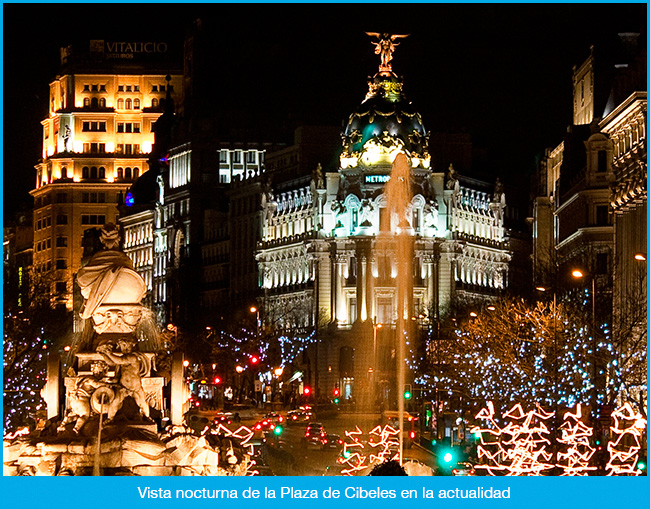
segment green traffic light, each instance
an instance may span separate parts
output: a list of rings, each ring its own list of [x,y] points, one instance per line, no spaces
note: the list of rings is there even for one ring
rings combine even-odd
[[[339,404],[339,398],[336,398],[333,400],[335,404]]]
[[[411,393],[407,391],[407,392],[404,393],[404,399],[407,400],[411,399]]]
[[[637,469],[642,471],[646,469],[646,465],[645,462],[639,461],[637,464]]]
[[[276,435],[280,435],[283,431],[283,430],[282,426],[278,425],[276,425],[273,430],[274,434]]]
[[[443,457],[443,461],[447,463],[451,463],[453,459],[453,455],[449,452],[446,452]]]

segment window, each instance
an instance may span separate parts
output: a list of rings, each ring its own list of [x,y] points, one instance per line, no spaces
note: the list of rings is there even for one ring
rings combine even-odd
[[[219,151],[219,162],[222,163],[226,163],[227,161],[227,151],[223,150]]]
[[[132,177],[132,171],[130,167],[127,167],[125,170],[125,178],[127,179],[131,179]]]
[[[85,92],[91,91],[90,90],[90,86],[89,84],[85,84],[83,90]]]
[[[608,253],[597,253],[596,258],[596,274],[608,274]]]
[[[124,127],[125,127],[125,132],[127,133],[131,133],[132,131],[132,124],[130,123],[126,123]]]
[[[105,169],[104,167],[100,167],[98,171],[98,178],[101,179],[105,179]]]
[[[133,170],[133,178],[136,179],[139,177],[139,168],[135,167]]]
[[[56,196],[56,202],[59,203],[67,203],[68,197],[67,193],[63,192],[58,192]]]
[[[609,211],[607,205],[600,205],[596,207],[596,226],[605,226],[609,224]]]
[[[83,99],[83,106],[87,108],[88,107],[90,106],[90,98],[87,97]]]
[[[122,167],[118,167],[117,170],[117,178],[120,179],[124,178],[124,171]]]
[[[246,153],[246,162],[249,163],[255,163],[256,159],[256,155],[254,151],[250,151]]]
[[[84,121],[82,124],[82,132],[88,132],[91,130],[90,125],[91,123],[87,121]]]
[[[61,178],[63,179],[67,179],[68,177],[67,171],[67,167],[62,167],[61,170]]]
[[[140,109],[140,99],[137,99],[137,98],[133,100],[133,109]]]
[[[91,107],[93,108],[97,108],[99,104],[98,99],[99,98],[93,97],[91,100]]]
[[[58,214],[56,218],[56,224],[59,225],[67,225],[68,223],[68,216],[65,214]]]
[[[132,86],[130,85],[126,85],[126,92],[131,92],[132,90]]]
[[[103,215],[96,215],[92,214],[94,215],[82,215],[81,224],[84,225],[104,225],[105,223],[105,216]]]
[[[158,89],[157,85],[153,85],[152,88],[152,92],[157,92],[158,90]]]
[[[56,262],[56,269],[58,270],[62,270],[67,268],[67,261],[64,259],[57,259]]]
[[[55,283],[55,288],[57,293],[65,293],[67,290],[67,283],[64,281],[60,281]]]
[[[100,87],[100,92],[106,92],[106,86],[105,84],[101,84]]]
[[[607,170],[607,152],[604,150],[600,150],[597,154],[597,172],[606,172]]]
[[[235,163],[241,163],[241,152],[237,151],[234,151],[232,154],[232,162]]]
[[[136,133],[140,133],[140,124],[138,123],[134,123],[133,126],[133,132]]]
[[[125,91],[124,90],[124,85],[119,85],[118,87],[118,91],[121,92]]]
[[[106,108],[106,99],[104,98],[100,98],[99,101],[99,107],[102,108]]]
[[[129,110],[132,109],[132,99],[128,98],[125,102],[125,109]]]
[[[86,179],[90,178],[90,171],[89,167],[83,167],[82,170],[82,178]]]
[[[117,125],[117,133],[123,133],[124,131],[124,122],[118,122]]]
[[[62,236],[58,236],[56,239],[56,247],[67,247],[68,243],[67,242],[67,237]]]
[[[154,98],[155,99],[152,99],[151,107],[153,108],[157,108],[159,103],[158,99]]]
[[[119,98],[117,102],[117,108],[120,109],[124,109],[124,99],[120,98]]]
[[[139,90],[139,85],[134,85],[133,88],[134,92],[139,92],[140,88]]]

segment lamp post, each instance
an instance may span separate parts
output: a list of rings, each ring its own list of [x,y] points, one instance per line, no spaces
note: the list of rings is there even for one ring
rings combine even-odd
[[[589,275],[591,282],[591,292],[592,308],[591,312],[592,316],[591,324],[592,338],[593,372],[593,382],[592,405],[592,415],[595,420],[597,412],[596,410],[598,402],[597,386],[598,366],[598,356],[597,351],[598,345],[596,337],[596,303],[595,282],[595,278],[593,274]],[[578,269],[574,269],[571,273],[572,277],[581,280],[587,276],[584,272]]]

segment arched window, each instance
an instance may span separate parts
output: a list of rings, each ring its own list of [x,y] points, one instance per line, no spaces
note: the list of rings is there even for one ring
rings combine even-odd
[[[133,100],[133,109],[140,109],[140,99],[137,98]]]
[[[151,107],[153,108],[157,108],[159,103],[158,99],[154,98],[152,100]]]
[[[105,108],[106,106],[106,99],[104,98],[100,98],[99,101],[99,105],[101,108]]]
[[[124,176],[124,172],[122,167],[118,167],[117,170],[117,177],[118,179],[122,179]]]
[[[117,102],[117,108],[120,109],[124,109],[124,101],[121,97]]]
[[[91,107],[93,108],[97,108],[99,103],[98,100],[98,98],[94,97],[91,100]]]
[[[61,177],[62,179],[66,179],[68,178],[67,171],[67,167],[62,167],[61,170]]]
[[[125,170],[125,178],[127,179],[131,179],[132,177],[132,171],[130,167],[127,167]]]
[[[96,179],[98,178],[98,174],[97,167],[91,167],[90,172],[90,178],[92,179]]]
[[[83,167],[82,170],[82,178],[87,179],[90,177],[90,172],[89,167]]]
[[[103,179],[105,178],[105,169],[104,167],[100,167],[98,171],[98,178]]]
[[[132,109],[132,101],[129,97],[125,102],[125,109]]]
[[[139,177],[139,168],[135,167],[133,170],[133,178],[136,179]]]
[[[89,107],[90,105],[90,98],[87,97],[83,99],[83,106],[85,107]]]

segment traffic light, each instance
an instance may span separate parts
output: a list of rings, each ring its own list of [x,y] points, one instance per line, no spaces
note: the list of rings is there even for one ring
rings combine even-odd
[[[250,357],[250,363],[254,365],[258,363],[259,362],[259,358],[256,356],[254,355]]]
[[[333,392],[333,396],[336,397],[338,397],[340,394],[340,390],[338,388],[334,388]]]
[[[454,457],[451,451],[445,451],[442,457],[444,462],[444,463],[449,464],[453,462]]]
[[[213,379],[213,383],[216,385],[220,383],[221,381],[222,380],[218,377],[216,377]]]
[[[311,391],[311,388],[307,386],[306,385],[303,389],[303,395],[307,396],[310,395]]]
[[[404,392],[403,392],[405,401],[406,400],[410,400],[412,396],[412,393],[411,384],[405,384],[404,388]]]
[[[639,459],[636,466],[637,470],[641,471],[642,472],[646,470],[646,463],[645,459]]]
[[[283,427],[281,425],[277,425],[273,428],[273,432],[276,436],[280,435],[283,431]]]

